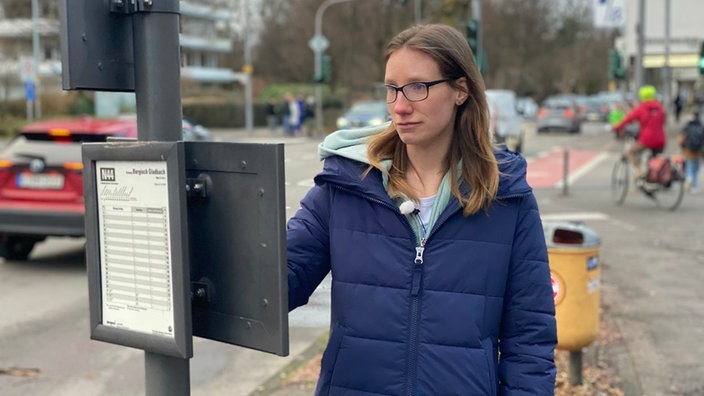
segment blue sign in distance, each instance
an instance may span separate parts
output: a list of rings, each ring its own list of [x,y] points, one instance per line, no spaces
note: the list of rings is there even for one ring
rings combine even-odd
[[[25,92],[26,100],[29,101],[34,101],[35,99],[35,86],[34,82],[26,82],[25,85]]]

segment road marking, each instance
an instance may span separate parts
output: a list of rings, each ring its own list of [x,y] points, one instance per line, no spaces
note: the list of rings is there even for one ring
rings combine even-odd
[[[296,183],[297,186],[302,187],[313,187],[315,184],[313,179],[312,178],[310,179],[305,179],[300,181]]]
[[[565,164],[565,150],[557,148],[547,154],[541,153],[539,157],[528,159],[527,179],[530,186],[536,188],[553,187],[561,187],[563,182],[563,175]],[[606,154],[599,151],[577,150],[571,149],[567,151],[568,157],[568,182],[571,183],[583,176],[601,162],[607,158]]]
[[[570,172],[568,178],[568,185],[571,185],[583,176],[609,157],[607,153],[602,152],[583,166],[579,168],[575,171]],[[559,188],[563,187],[563,180],[558,181],[554,187]]]
[[[609,216],[607,214],[600,212],[567,212],[565,213],[557,213],[541,214],[541,219],[544,221],[575,221],[598,220],[609,220]]]

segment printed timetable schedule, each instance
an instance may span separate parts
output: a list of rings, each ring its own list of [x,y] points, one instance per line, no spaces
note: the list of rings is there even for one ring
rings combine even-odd
[[[102,325],[159,336],[174,337],[174,316],[171,241],[170,233],[166,162],[160,161],[96,161],[96,173],[98,204],[98,227],[100,247],[102,310]]]

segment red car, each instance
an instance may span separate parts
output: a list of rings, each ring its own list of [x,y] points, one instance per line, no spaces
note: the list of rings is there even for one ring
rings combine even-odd
[[[84,235],[84,209],[81,142],[104,142],[109,137],[137,138],[137,123],[135,118],[115,119],[100,119],[83,117],[74,119],[61,119],[37,122],[28,125],[0,151],[0,256],[10,260],[26,260],[36,243],[50,236],[63,236],[80,237]],[[192,137],[191,126],[185,122],[183,133],[186,140],[201,139]]]

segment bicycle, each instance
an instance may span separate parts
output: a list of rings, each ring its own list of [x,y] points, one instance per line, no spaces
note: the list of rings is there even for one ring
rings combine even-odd
[[[644,162],[647,166],[646,176],[636,179],[631,177],[631,165],[626,154],[631,143],[635,140],[636,134],[627,128],[625,134],[621,135],[617,134],[617,138],[625,140],[624,147],[621,155],[616,162],[612,171],[611,184],[612,199],[617,206],[624,203],[630,187],[630,181],[634,180],[637,188],[650,199],[654,200],[659,208],[669,211],[677,209],[682,202],[685,190],[685,178],[683,162],[680,157],[672,157],[653,150],[647,150],[647,155]],[[659,170],[651,168],[655,162],[669,162],[669,168],[664,171],[668,173],[655,178],[649,177]]]

